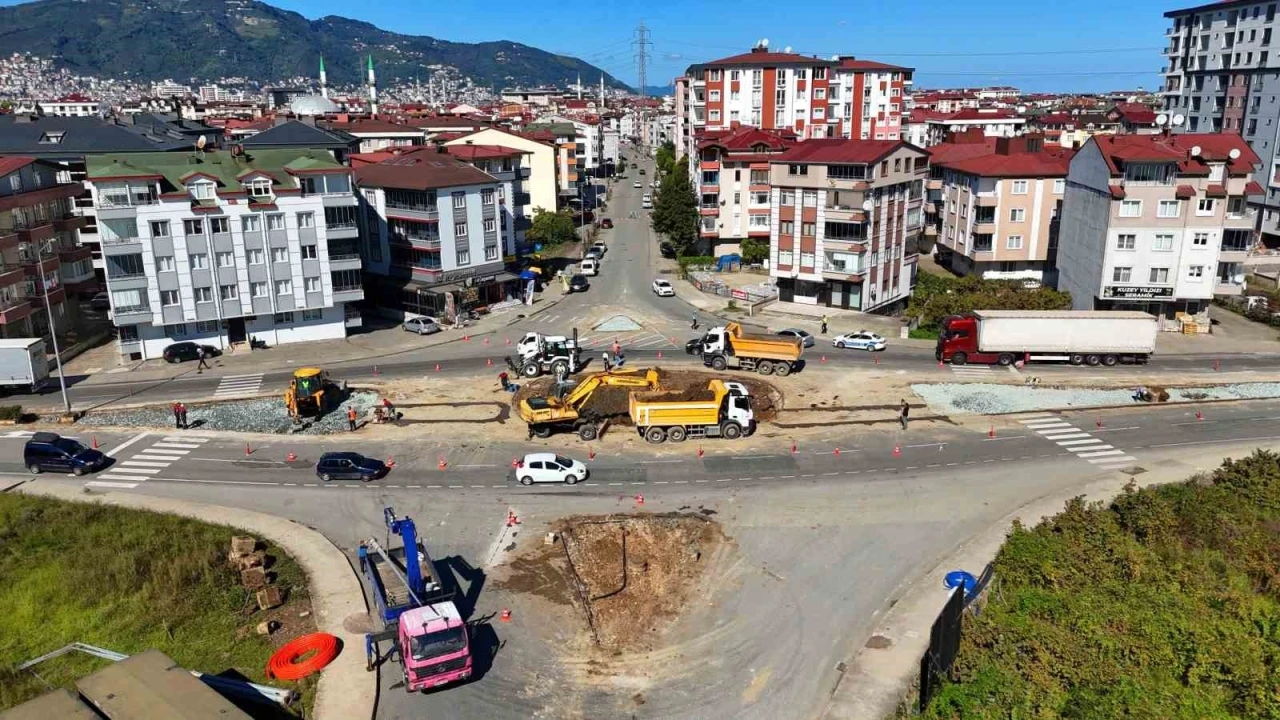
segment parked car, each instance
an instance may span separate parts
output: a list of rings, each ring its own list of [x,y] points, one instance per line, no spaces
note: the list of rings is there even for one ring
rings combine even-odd
[[[652,209],[652,200],[650,195],[644,194],[642,201],[642,209]]]
[[[813,347],[815,343],[814,337],[805,330],[796,328],[789,328],[776,332],[780,336],[795,337],[802,340],[803,348]]]
[[[642,167],[638,169],[638,173],[641,175],[645,175],[646,173],[645,169]]]
[[[605,229],[611,229],[615,226],[611,218],[606,217],[601,219],[601,227]]]
[[[416,333],[420,335],[428,335],[440,332],[441,328],[437,320],[428,316],[421,316],[406,319],[402,324],[402,330]]]
[[[660,244],[660,253],[663,258],[674,259],[678,256],[674,245],[668,242],[664,242]]]
[[[581,262],[579,267],[581,274],[591,276],[596,276],[599,274],[600,264],[600,260],[593,258],[587,258]]]
[[[686,342],[685,349],[686,354],[691,355],[701,355],[703,348],[703,341],[702,337],[696,337]]]
[[[587,277],[581,274],[576,274],[571,277],[569,285],[569,292],[581,292],[586,291],[589,287],[589,283]]]
[[[109,293],[102,291],[93,296],[89,301],[90,308],[94,310],[109,310],[111,306],[110,303]]]
[[[832,342],[834,347],[841,348],[850,348],[871,351],[883,351],[887,345],[886,340],[877,334],[865,331],[859,331],[836,336]]]
[[[588,469],[582,462],[552,453],[529,453],[517,462],[514,472],[515,478],[523,485],[545,482],[563,482],[571,485],[586,479],[589,473]]]
[[[591,249],[600,251],[601,258],[608,250],[606,244],[602,241],[597,241],[592,244]]]
[[[585,259],[591,259],[600,260],[603,256],[605,252],[601,249],[593,246],[593,247],[587,249],[585,255]]]
[[[385,475],[389,469],[383,461],[351,452],[329,452],[322,454],[315,468],[317,477],[324,482],[335,480],[357,480],[363,482],[368,482]]]
[[[654,180],[650,182],[650,187],[653,188],[657,188],[658,186],[658,180]]]
[[[652,286],[654,293],[660,297],[671,297],[675,295],[674,287],[672,286],[670,282],[664,279],[654,279]]]
[[[206,359],[219,356],[221,352],[218,348],[189,341],[184,341],[169,345],[163,351],[162,356],[168,363],[175,363],[194,360],[198,359],[198,348],[203,347]]]
[[[101,468],[107,464],[108,458],[100,451],[90,448],[71,438],[67,438],[51,432],[36,432],[24,445],[24,463],[29,472],[36,474],[43,472],[65,473],[79,476]]]

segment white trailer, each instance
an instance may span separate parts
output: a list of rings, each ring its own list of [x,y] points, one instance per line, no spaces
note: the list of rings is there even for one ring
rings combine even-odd
[[[35,393],[45,384],[49,376],[49,365],[45,350],[45,344],[42,338],[18,338],[14,339],[0,339],[0,387],[9,392]]]
[[[1120,362],[1145,363],[1154,352],[1158,326],[1157,319],[1150,314],[1132,311],[1058,311],[976,310],[969,315],[949,317],[944,320],[937,348],[937,358],[960,366],[969,362],[1009,365],[1018,362],[1067,362],[1077,365],[1114,365]]]

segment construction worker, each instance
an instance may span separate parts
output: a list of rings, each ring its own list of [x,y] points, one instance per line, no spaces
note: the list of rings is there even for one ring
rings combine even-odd
[[[610,356],[608,352],[602,352],[602,359],[605,372],[609,372],[612,368],[611,363]]]
[[[615,337],[615,340],[612,345],[612,351],[614,356],[616,357],[621,355],[621,346],[619,341]]]
[[[188,416],[188,407],[180,401],[178,402],[179,412],[179,419],[182,430],[189,429]]]
[[[828,317],[825,313],[821,318],[821,325],[820,334],[826,334],[828,331]]]
[[[901,402],[900,413],[900,423],[903,430],[907,430],[909,411],[909,406],[907,402],[904,398]]]
[[[172,410],[174,417],[175,429],[182,429],[181,418],[181,401],[177,401],[172,405]]]
[[[354,406],[348,408],[347,415],[349,426],[349,430],[353,432],[357,429],[357,420],[358,416]]]
[[[396,421],[398,417],[394,404],[386,397],[384,397],[382,405],[387,421],[392,422]]]
[[[510,391],[510,385],[509,376],[506,371],[501,371],[498,376],[501,388],[504,391]]]

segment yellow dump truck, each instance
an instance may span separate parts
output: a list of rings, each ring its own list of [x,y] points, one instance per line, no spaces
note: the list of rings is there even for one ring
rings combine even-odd
[[[657,371],[636,369],[595,373],[588,376],[579,384],[562,397],[533,397],[522,400],[517,409],[519,415],[528,425],[535,436],[542,438],[549,437],[556,429],[572,429],[584,441],[594,441],[599,433],[602,418],[581,410],[599,387],[606,386],[643,388],[654,390],[660,387]]]
[[[724,326],[710,328],[701,340],[703,364],[718,370],[733,368],[757,372],[762,375],[775,374],[785,376],[796,370],[803,351],[802,341],[798,338],[745,332],[740,324],[731,322]]]
[[[749,390],[741,383],[723,381],[717,378],[709,382],[704,396],[686,399],[662,392],[631,392],[629,399],[629,415],[639,434],[651,443],[680,442],[688,438],[721,437],[732,440],[751,433],[754,429],[754,419]]]

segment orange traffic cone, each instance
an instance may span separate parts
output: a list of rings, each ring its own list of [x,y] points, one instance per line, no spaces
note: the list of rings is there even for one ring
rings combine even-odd
[[[644,505],[645,502],[643,494],[637,494],[634,498],[637,505]]]
[[[489,339],[490,338],[486,337],[483,342],[484,345],[489,345]]]
[[[511,611],[505,608],[501,611],[500,618],[501,622],[511,622]]]
[[[93,449],[97,449],[99,448],[99,444],[96,437],[96,433],[92,437],[92,447]]]
[[[492,360],[491,358],[487,358],[486,361],[486,366],[492,366]]]
[[[995,438],[996,434],[994,429],[994,425],[991,425],[988,435],[989,438]]]
[[[511,464],[512,468],[517,468],[519,464],[519,461],[517,457],[513,457]]]
[[[594,460],[596,456],[596,452],[591,448],[589,448],[588,453],[588,459],[590,460]]]
[[[663,356],[662,352],[663,351],[659,350],[657,352],[657,358],[661,359]]]
[[[791,454],[796,454],[798,450],[797,443],[793,441],[792,445],[791,446]]]
[[[252,451],[249,445],[249,444],[246,443],[245,450],[245,455],[246,457],[251,455]]]
[[[840,455],[841,451],[839,447],[836,447],[833,452],[833,455],[838,456]]]
[[[703,449],[700,445],[697,450],[697,457],[699,458],[703,458],[704,456],[704,451]]]
[[[901,457],[901,449],[899,445],[895,445],[891,454],[895,457]]]
[[[443,455],[438,456],[438,469],[442,470],[446,468],[447,464]]]
[[[396,463],[392,457],[388,457],[384,464],[389,468],[387,469],[394,468]]]
[[[1196,414],[1196,419],[1199,420],[1203,420],[1204,418],[1202,411],[1197,411]]]
[[[439,363],[436,363],[434,367],[434,371],[436,372],[440,372],[440,367]]]
[[[288,462],[294,462],[298,459],[294,452],[290,451],[287,455],[286,460]]]
[[[514,511],[509,510],[506,523],[507,527],[511,527],[519,524],[519,520]]]

